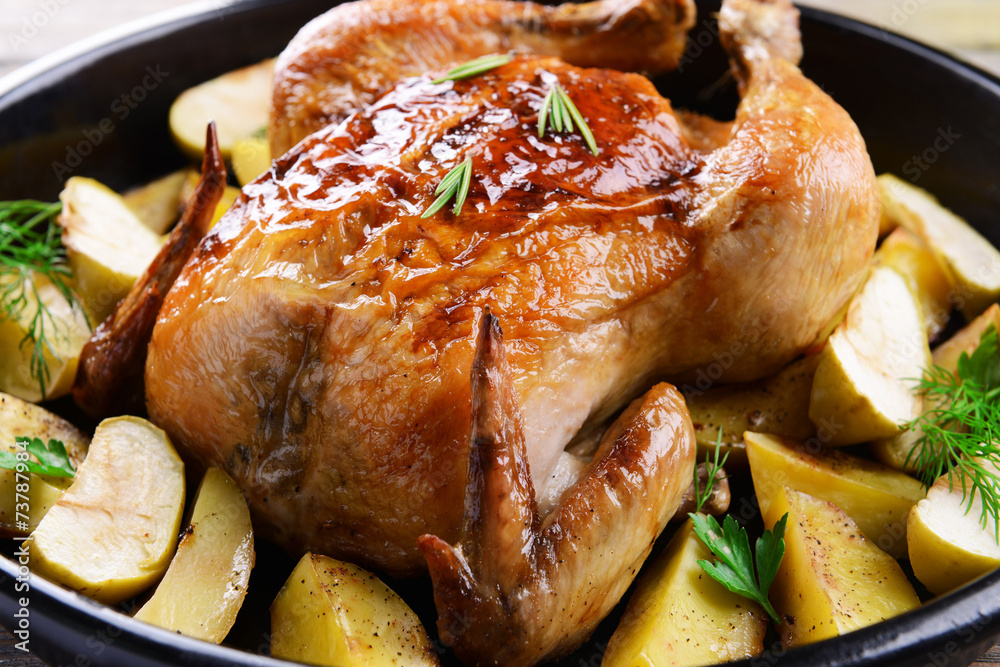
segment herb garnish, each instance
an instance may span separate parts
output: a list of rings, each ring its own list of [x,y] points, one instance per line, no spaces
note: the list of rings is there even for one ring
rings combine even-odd
[[[447,81],[454,81],[472,77],[486,72],[506,64],[513,60],[513,56],[508,54],[493,54],[480,57],[467,62],[454,68],[443,76],[432,80],[431,84],[438,84]]]
[[[71,478],[75,476],[75,469],[62,442],[54,439],[50,439],[47,447],[40,438],[16,437],[17,448],[25,451],[36,458],[38,462],[18,460],[17,455],[13,452],[5,450],[0,450],[0,468],[15,470],[21,465],[25,466],[28,472],[52,477]]]
[[[59,227],[53,222],[63,207],[60,203],[46,203],[33,200],[0,202],[0,319],[17,320],[29,307],[35,311],[20,346],[32,345],[30,373],[39,383],[44,397],[50,373],[45,356],[46,350],[57,359],[59,358],[50,340],[50,336],[56,335],[61,324],[44,303],[32,278],[32,271],[45,276],[73,308],[83,307],[68,285],[71,275],[59,237]]]
[[[715,478],[718,471],[722,469],[727,461],[731,450],[727,450],[720,463],[719,457],[721,446],[722,430],[720,427],[714,449],[714,457],[711,461],[706,456],[706,470],[707,476],[705,489],[700,489],[700,480],[698,472],[698,465],[694,469],[695,513],[699,513],[704,505],[708,502],[711,497],[715,484]]]
[[[453,214],[458,215],[466,199],[471,181],[472,162],[470,156],[450,171],[440,183],[434,193],[439,196],[430,207],[420,217],[426,218],[432,215],[445,206],[450,199],[455,198],[455,203],[452,209]]]
[[[978,346],[971,355],[963,352],[958,361],[956,375],[937,365],[927,370],[919,385],[919,391],[924,397],[927,408],[921,416],[906,426],[911,429],[920,429],[923,433],[907,457],[906,466],[912,464],[918,469],[921,481],[928,487],[946,473],[954,489],[953,475],[958,474],[968,512],[972,509],[976,495],[980,497],[983,508],[979,523],[986,529],[988,519],[993,519],[995,536],[1000,542],[1000,480],[992,466],[1000,467],[1000,339],[994,326],[990,325],[982,335]]]
[[[778,570],[785,551],[784,536],[788,513],[775,524],[773,531],[766,529],[756,543],[756,576],[754,565],[754,556],[751,552],[747,532],[730,515],[726,516],[721,528],[714,517],[697,514],[689,514],[696,534],[718,559],[715,563],[700,559],[698,563],[705,572],[732,592],[758,602],[776,624],[782,624],[781,619],[768,599],[768,590]]]
[[[573,132],[575,124],[593,154],[597,155],[598,151],[595,139],[586,121],[561,85],[557,83],[551,86],[543,101],[538,118],[538,137],[543,138],[549,124],[557,132]]]

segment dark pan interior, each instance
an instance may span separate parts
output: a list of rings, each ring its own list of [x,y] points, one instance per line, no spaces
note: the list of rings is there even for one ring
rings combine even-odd
[[[201,11],[134,32],[120,40],[60,60],[29,78],[17,73],[0,82],[0,199],[54,199],[69,175],[88,175],[119,189],[150,180],[186,163],[169,138],[167,116],[170,103],[184,89],[221,73],[277,54],[303,24],[329,7],[332,2],[251,0],[236,4],[205,2]],[[877,171],[890,171],[930,191],[1000,245],[1000,81],[937,52],[879,29],[813,10],[803,10],[804,70],[851,113],[864,134]],[[257,593],[252,609],[245,609],[230,641],[250,652],[234,652],[146,626],[43,581],[31,581],[31,648],[53,664],[171,665],[249,665],[265,663],[268,602],[292,566],[287,556],[263,545],[253,580]],[[909,614],[836,640],[738,664],[748,665],[781,664],[821,667],[840,665],[966,665],[1000,637],[1000,572],[995,573]],[[720,118],[731,117],[738,101],[712,17],[719,3],[699,2],[700,17],[681,70],[656,81],[661,91],[678,107],[697,110]],[[19,596],[16,562],[0,558],[0,621],[14,628]],[[615,618],[603,623],[591,642],[562,664],[597,665]],[[427,583],[401,584],[429,627],[434,625]]]

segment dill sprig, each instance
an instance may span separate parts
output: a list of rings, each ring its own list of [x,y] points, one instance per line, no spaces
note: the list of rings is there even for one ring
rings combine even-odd
[[[513,56],[508,54],[491,54],[474,59],[454,68],[441,77],[435,79],[430,83],[437,84],[447,81],[454,81],[473,77],[491,70],[506,64],[513,60]]]
[[[420,217],[426,218],[434,214],[446,205],[453,197],[455,201],[452,211],[455,216],[459,214],[466,199],[471,182],[472,161],[471,156],[452,169],[444,178],[433,193],[438,197],[431,206]]]
[[[53,315],[42,299],[33,276],[35,272],[46,277],[73,308],[83,308],[69,286],[71,275],[60,239],[58,226],[53,221],[62,209],[61,203],[48,203],[32,200],[0,202],[0,319],[19,320],[25,312],[33,312],[19,347],[31,346],[30,373],[39,383],[43,397],[50,377],[50,371],[45,357],[46,351],[57,360],[61,360],[51,342],[64,324]]]
[[[538,136],[541,140],[549,126],[557,132],[573,132],[577,128],[593,154],[597,155],[598,151],[595,139],[586,121],[561,85],[557,84],[551,86],[543,101],[538,118]]]
[[[704,489],[700,489],[700,479],[697,465],[694,469],[695,513],[700,513],[702,508],[710,499],[716,482],[715,478],[717,474],[724,466],[727,461],[731,450],[727,450],[721,461],[719,457],[721,447],[722,429],[720,428],[718,433],[713,455],[711,461],[706,455],[706,472],[707,474],[706,485]]]
[[[980,498],[982,506],[980,522],[985,530],[992,519],[995,537],[1000,541],[1000,481],[997,471],[1000,466],[1000,340],[995,326],[991,325],[982,335],[978,346],[971,355],[963,352],[958,361],[956,374],[936,365],[926,371],[919,384],[919,390],[924,398],[926,410],[920,417],[906,425],[911,429],[920,429],[922,433],[907,458],[906,465],[912,463],[919,472],[920,479],[928,487],[945,474],[954,489],[955,475],[959,478],[967,513],[972,510],[976,496]]]

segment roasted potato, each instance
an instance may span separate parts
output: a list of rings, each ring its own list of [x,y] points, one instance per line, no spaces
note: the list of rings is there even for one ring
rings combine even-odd
[[[601,667],[631,667],[638,665],[673,667],[709,665],[760,655],[769,617],[758,604],[730,591],[707,574],[698,564],[698,560],[716,560],[710,551],[695,533],[689,518],[678,530],[665,550],[641,576],[620,623],[609,643]]]
[[[771,602],[785,620],[778,629],[785,648],[837,636],[887,619],[919,606],[919,599],[896,560],[877,547],[862,534],[853,520],[834,504],[791,489],[783,488],[776,493],[764,515],[766,525],[770,528],[787,512],[788,516],[785,538],[786,551],[770,592]]]
[[[179,218],[181,207],[181,191],[192,169],[181,169],[142,186],[131,189],[122,195],[124,201],[141,222],[156,234],[165,234]]]
[[[271,607],[271,656],[278,658],[339,667],[422,666],[438,664],[437,656],[420,621],[404,602],[374,575],[354,565],[318,555],[305,554],[278,594]]]
[[[920,238],[905,228],[897,228],[884,240],[875,255],[874,262],[876,266],[886,266],[895,270],[904,278],[920,305],[929,341],[937,339],[947,324],[952,305],[950,301],[951,287],[949,280],[932,251]]]
[[[249,510],[241,491],[227,474],[218,468],[210,468],[205,474],[195,496],[190,522],[183,534],[177,550],[162,580],[151,598],[135,613],[135,618],[169,630],[219,644],[230,631],[245,597],[250,576],[255,560],[254,541]]]

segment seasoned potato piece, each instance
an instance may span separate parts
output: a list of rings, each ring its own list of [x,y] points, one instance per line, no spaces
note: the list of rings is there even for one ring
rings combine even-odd
[[[685,398],[695,429],[700,458],[714,449],[721,428],[722,434],[722,452],[730,451],[727,468],[745,464],[746,458],[743,436],[744,431],[756,431],[774,433],[804,440],[815,435],[815,428],[808,415],[810,390],[819,356],[810,355],[790,364],[773,376],[751,383],[713,387],[701,392],[688,392]]]
[[[786,487],[805,492],[817,498],[833,502],[855,521],[864,535],[883,550],[898,558],[906,557],[906,523],[911,507],[925,496],[923,485],[915,479],[897,470],[834,450],[820,450],[789,438],[748,432],[745,436],[752,477],[761,511],[766,514],[775,497]]]
[[[122,195],[126,204],[144,225],[157,234],[165,234],[179,218],[181,207],[181,191],[192,169],[181,169],[147,184],[131,189]]]
[[[185,91],[174,101],[169,113],[169,124],[173,138],[182,151],[193,159],[200,161],[205,148],[205,128],[210,120],[216,121],[220,148],[225,159],[229,159],[235,142],[267,126],[271,93],[271,84],[275,59],[268,60],[227,73]]]
[[[904,228],[897,228],[883,242],[876,253],[874,259],[875,265],[886,266],[895,270],[903,277],[920,304],[929,340],[935,340],[945,328],[952,305],[950,299],[952,286],[933,253],[919,237]]]
[[[1000,566],[1000,549],[992,522],[988,521],[985,529],[980,522],[983,507],[980,495],[976,495],[970,505],[964,493],[961,477],[957,473],[950,481],[947,474],[939,478],[928,492],[926,497],[913,507],[908,517],[908,537],[911,565],[916,578],[933,593],[941,594],[958,587]],[[971,482],[966,479],[966,488],[971,488]],[[991,466],[996,474],[1000,472]]]
[[[970,321],[1000,297],[1000,252],[964,220],[939,204],[935,198],[925,191],[890,174],[877,177],[883,193],[883,209],[886,215],[922,238],[934,253],[949,279],[953,288],[952,300]]]
[[[165,238],[144,226],[119,195],[91,178],[73,177],[68,180],[60,198],[64,204],[58,222],[62,228],[62,239],[81,297],[98,322],[106,319],[159,252]]]
[[[30,537],[31,566],[40,574],[106,604],[116,604],[140,593],[162,576],[168,565],[177,541],[184,501],[184,467],[165,433],[147,421],[136,417],[117,417],[103,421],[97,428],[87,456],[79,468],[73,482],[44,517]]]
[[[715,561],[715,557],[694,533],[692,520],[688,519],[678,530],[665,550],[641,576],[623,617],[608,646],[601,663],[603,667],[632,667],[636,665],[654,665],[658,667],[671,667],[710,665],[760,655],[769,618],[758,604],[729,591],[702,570],[697,560]]]
[[[386,666],[395,665],[415,667],[438,664],[438,659],[425,630],[412,610],[374,575],[354,565],[318,555],[306,554],[299,562],[271,606],[271,656],[278,658],[339,667]]]
[[[26,306],[16,319],[6,319],[0,316],[0,390],[32,402],[57,398],[69,393],[77,370],[80,352],[91,335],[91,323],[97,319],[79,305],[73,307],[54,284],[45,275],[34,271],[23,287],[30,296],[34,290],[52,318],[43,312],[41,321],[48,346],[43,346],[42,352],[49,374],[45,383],[44,396],[39,378],[32,376],[31,367],[34,344],[25,339],[38,312],[38,302],[33,295],[28,297]],[[0,274],[0,291],[11,285],[12,273]]]
[[[1000,331],[1000,307],[994,304],[983,313],[932,352],[932,363],[941,367],[952,373],[956,373],[959,358],[963,352],[971,354],[979,344],[981,336],[992,323]],[[891,438],[875,440],[868,445],[874,456],[880,461],[895,468],[912,472],[915,468],[913,460],[907,463],[907,459],[923,432],[919,429],[911,429]],[[921,399],[922,410],[927,409],[928,400]]]
[[[185,531],[167,571],[150,600],[136,612],[135,618],[179,633],[220,644],[230,631],[245,597],[250,576],[255,560],[254,541],[249,511],[242,493],[230,477],[219,468],[210,468],[204,476],[195,496],[190,524]]]
[[[801,645],[840,635],[887,619],[919,606],[919,599],[896,560],[878,548],[864,536],[850,517],[833,504],[794,490],[782,488],[775,495],[764,516],[766,525],[770,528],[787,512],[789,516],[785,536],[786,551],[770,592],[770,600],[785,622],[778,628],[784,647]]]
[[[17,453],[16,437],[40,438],[46,445],[50,439],[58,440],[63,444],[74,467],[78,468],[86,455],[90,439],[70,423],[41,407],[7,394],[0,393],[0,447],[5,451]],[[25,536],[36,528],[41,519],[71,483],[71,479],[29,474],[26,526],[18,526],[16,514],[16,476],[14,470],[0,469],[0,536],[6,537]]]
[[[874,268],[862,289],[851,303],[846,319],[834,331],[820,355],[810,395],[809,416],[816,426],[829,432],[823,443],[833,446],[852,444],[894,436],[901,432],[903,424],[919,416],[922,403],[912,378],[918,378],[931,360],[921,311],[904,279],[894,270],[884,266]]]

